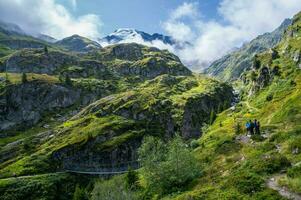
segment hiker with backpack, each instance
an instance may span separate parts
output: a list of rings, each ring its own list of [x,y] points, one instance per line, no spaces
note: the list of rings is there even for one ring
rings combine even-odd
[[[255,124],[250,120],[249,124],[250,122],[250,134],[253,135],[254,135],[254,132]]]
[[[250,125],[251,125],[249,121],[248,120],[245,126],[247,131],[247,134],[250,134]]]
[[[260,135],[260,122],[255,119],[254,122],[255,130],[255,134]]]

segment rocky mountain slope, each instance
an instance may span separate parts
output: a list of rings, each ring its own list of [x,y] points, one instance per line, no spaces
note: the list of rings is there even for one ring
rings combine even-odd
[[[13,35],[3,32],[1,36],[6,42],[2,42],[4,51],[0,59],[0,171],[1,177],[0,183],[1,193],[5,193],[4,199],[19,198],[26,198],[26,195],[36,196],[36,200],[42,198],[37,191],[49,190],[55,184],[63,184],[65,174],[57,173],[68,169],[77,169],[83,166],[85,170],[94,169],[95,165],[107,165],[114,166],[137,159],[137,150],[141,143],[142,138],[147,135],[154,135],[168,139],[178,133],[188,140],[202,135],[202,127],[210,121],[210,113],[215,114],[229,107],[233,99],[232,87],[226,84],[204,76],[194,74],[182,64],[178,57],[167,51],[132,43],[111,45],[103,48],[99,46],[91,49],[87,48],[92,42],[77,35],[54,43],[50,43],[31,37],[18,34]],[[22,186],[8,189],[12,176],[29,176],[25,181],[26,189]],[[38,184],[42,187],[36,191],[29,182],[35,181],[37,176],[41,178]],[[64,188],[63,198],[68,198],[73,191],[74,187]],[[26,45],[20,45],[20,41],[27,41]],[[81,181],[73,176],[72,181]],[[33,46],[27,45],[33,40]],[[15,189],[20,191],[11,193]]]
[[[206,73],[213,76],[216,76],[224,80],[234,80],[240,77],[243,71],[251,69],[252,63],[252,59],[255,54],[263,52],[273,47],[278,44],[281,40],[284,32],[291,23],[291,19],[286,19],[277,29],[270,33],[267,33],[259,36],[239,49],[219,59],[214,62],[207,68]]]
[[[292,19],[292,25],[287,28],[279,44],[273,48],[257,55],[252,59],[257,64],[245,72],[235,86],[241,91],[241,101],[231,109],[225,111],[218,115],[214,123],[199,140],[200,147],[195,149],[195,154],[203,165],[202,169],[204,174],[196,183],[183,193],[167,199],[286,199],[290,196],[293,200],[301,198],[300,153],[301,145],[300,140],[301,100],[301,61],[300,57],[301,43],[301,12]],[[261,135],[247,136],[243,125],[250,119],[258,119],[261,123]]]
[[[285,33],[273,48],[258,52],[254,56],[249,58],[252,65],[239,73],[239,79],[230,85],[204,75],[195,74],[186,68],[176,56],[168,52],[136,44],[117,44],[84,53],[71,52],[58,46],[47,44],[48,48],[23,49],[4,46],[7,50],[0,60],[1,71],[0,76],[0,125],[0,191],[2,199],[72,199],[76,184],[83,185],[89,193],[94,182],[93,178],[66,173],[66,170],[94,171],[101,166],[105,168],[113,167],[120,170],[127,169],[129,162],[137,161],[138,155],[137,151],[144,136],[155,136],[167,141],[177,133],[185,139],[188,148],[197,160],[200,173],[198,177],[184,185],[175,185],[175,189],[162,194],[147,190],[145,179],[138,169],[137,187],[131,190],[143,199],[238,199],[255,200],[270,199],[283,200],[287,198],[276,190],[283,187],[288,193],[301,194],[300,158],[301,82],[301,12],[293,18],[290,26],[285,29]],[[247,135],[244,128],[245,121],[257,119],[261,122],[261,135]],[[103,179],[106,189],[120,186]],[[239,98],[234,98],[232,86],[239,92]],[[128,181],[129,175],[118,177],[125,182]],[[263,35],[257,42],[265,40]],[[268,39],[269,43],[275,40]]]
[[[92,41],[87,38],[82,37],[78,35],[72,35],[72,36],[65,38],[56,42],[55,44],[63,47],[70,51],[81,52],[88,52],[93,50],[97,50],[101,48],[101,45],[96,42]]]

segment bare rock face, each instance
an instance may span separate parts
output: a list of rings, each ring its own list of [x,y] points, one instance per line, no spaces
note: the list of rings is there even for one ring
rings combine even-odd
[[[119,74],[127,76],[130,75],[136,75],[147,78],[147,79],[151,79],[163,74],[178,75],[190,75],[191,73],[190,71],[179,62],[168,60],[152,58],[150,58],[145,61],[138,61],[133,63],[133,64],[126,66],[126,65],[116,68],[116,70]],[[175,62],[173,64],[169,63],[171,62]]]
[[[133,45],[118,45],[113,47],[112,52],[112,56],[118,58],[118,59],[131,60],[137,60],[141,58],[142,58],[143,54],[142,55],[141,47],[140,49],[138,45],[131,44]]]
[[[85,145],[76,145],[68,146],[53,153],[52,158],[57,164],[56,168],[59,168],[67,170],[86,171],[111,172],[112,171],[126,171],[129,166],[136,168],[138,156],[137,151],[141,143],[142,137],[133,138],[133,139],[116,147],[105,149],[102,148],[102,144],[116,135],[114,132],[109,132],[88,141]]]
[[[41,118],[42,113],[48,111],[58,109],[62,109],[72,105],[80,98],[80,92],[76,90],[59,85],[35,82],[34,82],[13,86],[10,88],[3,94],[0,97],[2,103],[0,109],[1,116],[0,121],[0,130],[4,130],[17,125],[22,125],[31,126],[37,123]]]
[[[5,63],[5,67],[1,67],[3,71],[18,73],[36,73],[43,74],[43,73],[52,75],[53,74],[62,67],[68,65],[74,65],[78,64],[78,58],[74,56],[70,55],[57,51],[50,52],[46,54],[42,49],[33,49],[29,50],[27,49],[18,52],[12,55],[7,59]]]
[[[263,67],[260,69],[259,76],[256,82],[259,87],[262,88],[266,87],[270,82],[271,80],[271,76],[270,71],[268,67]]]
[[[209,122],[210,111],[217,111],[220,105],[230,106],[231,102],[234,98],[231,88],[224,87],[218,89],[212,94],[202,94],[195,97],[189,99],[185,106],[182,122],[181,131],[182,136],[187,139],[200,137],[202,134],[201,129],[204,124]]]

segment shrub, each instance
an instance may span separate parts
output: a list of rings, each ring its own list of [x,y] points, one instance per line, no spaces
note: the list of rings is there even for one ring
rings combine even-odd
[[[209,124],[212,125],[216,117],[216,115],[213,109],[212,109],[210,113],[210,119]]]
[[[273,100],[273,94],[269,94],[268,96],[267,94],[266,101],[270,101]]]
[[[148,137],[145,138],[142,145],[139,150],[139,157],[142,162],[143,169],[142,173],[147,183],[147,189],[151,191],[157,192],[159,194],[164,194],[169,193],[180,190],[182,187],[198,176],[200,172],[197,161],[179,136],[176,136],[173,140],[166,144],[158,138]]]
[[[190,142],[190,146],[193,150],[194,149],[200,146],[199,142],[197,140],[193,140]]]
[[[238,135],[242,133],[242,128],[240,123],[238,122],[237,122],[234,127],[234,131],[236,135]]]
[[[258,60],[258,56],[256,54],[253,59],[253,66],[252,67],[257,70],[258,69],[260,68],[261,64],[260,60]]]
[[[67,74],[65,78],[65,84],[69,86],[73,85],[72,84],[71,78],[70,78],[68,74]]]
[[[44,52],[47,56],[48,54],[48,48],[45,44],[44,48]]]
[[[237,188],[237,189],[243,193],[250,194],[263,190],[265,181],[264,180],[262,177],[257,175],[253,173],[246,172],[242,172],[237,174],[229,181]]]
[[[220,141],[215,150],[217,152],[215,153],[221,154],[225,154],[225,155],[235,152],[239,151],[241,147],[241,145],[233,139],[226,139],[221,141]]]
[[[92,200],[113,200],[111,199],[118,200],[137,200],[139,199],[137,194],[126,187],[124,179],[122,177],[118,176],[119,177],[113,177],[111,180],[99,182],[96,183],[92,192]]]
[[[139,181],[138,173],[130,168],[129,167],[129,171],[127,173],[125,179],[126,177],[126,184],[129,189],[136,189],[138,186],[138,179]]]
[[[253,140],[257,142],[261,142],[265,140],[266,139],[262,136],[257,134],[256,135],[252,135],[251,138]]]
[[[252,71],[251,74],[251,79],[252,81],[256,81],[257,77],[257,75],[255,71]]]
[[[27,77],[26,73],[22,73],[22,83],[26,83],[27,81]]]
[[[79,185],[76,185],[75,191],[73,196],[73,200],[88,200],[88,196],[84,188],[79,187]]]
[[[260,192],[259,192],[254,195],[253,198],[255,200],[284,200],[279,194],[277,191],[269,190],[265,190]]]
[[[291,165],[287,158],[277,153],[278,154],[274,154],[270,155],[270,154],[265,155],[262,157],[255,160],[251,160],[249,164],[250,164],[252,169],[256,171],[255,172],[259,173],[263,173],[272,174],[278,172],[283,169],[290,166]]]
[[[301,177],[301,165],[297,165],[299,166],[295,166],[291,168],[289,168],[287,173],[288,177],[293,178],[297,177]]]

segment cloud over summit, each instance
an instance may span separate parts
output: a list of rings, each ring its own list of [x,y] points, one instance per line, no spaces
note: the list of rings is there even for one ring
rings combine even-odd
[[[8,22],[14,23],[19,25],[27,32],[34,34],[43,33],[60,39],[64,37],[76,34],[92,38],[96,38],[100,36],[100,30],[102,23],[98,15],[92,14],[83,15],[78,17],[74,17],[63,5],[59,4],[54,0],[0,0],[0,18]],[[70,1],[70,2],[75,10],[77,1],[75,0]]]
[[[214,19],[208,21],[204,21],[201,17],[201,11],[197,8],[198,4],[196,3],[184,3],[173,11],[170,15],[168,20],[163,23],[163,27],[167,33],[177,40],[190,42],[193,45],[175,52],[186,64],[191,64],[195,70],[199,70],[205,68],[213,61],[221,57],[234,48],[237,47],[263,33],[272,31],[278,27],[285,18],[291,17],[299,11],[301,10],[301,0],[222,0],[218,8],[218,11],[221,18],[220,22]]]

